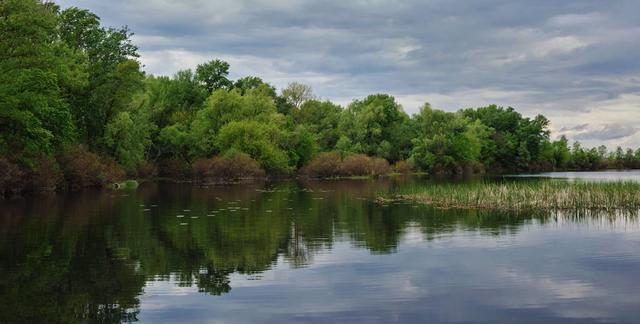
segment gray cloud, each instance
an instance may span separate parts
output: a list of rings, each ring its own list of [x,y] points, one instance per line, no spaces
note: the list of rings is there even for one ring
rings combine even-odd
[[[635,134],[640,131],[640,127],[636,126],[626,125],[605,125],[604,127],[580,132],[574,136],[575,139],[580,140],[601,140],[603,141],[627,137]]]
[[[402,1],[371,0],[339,1],[250,0],[188,1],[62,0],[62,7],[74,5],[94,10],[109,25],[129,25],[135,33],[148,73],[169,75],[216,56],[231,61],[233,78],[255,73],[281,87],[294,80],[310,83],[319,96],[343,103],[378,91],[395,95],[408,112],[415,112],[427,100],[437,107],[449,110],[493,103],[514,106],[528,115],[542,113],[550,117],[556,128],[573,127],[578,123],[599,127],[608,124],[640,122],[640,41],[640,1],[616,0],[605,3],[598,0],[538,1],[486,0],[469,2],[460,0]],[[611,144],[638,144],[640,136]],[[605,117],[597,114],[603,105],[612,108]]]
[[[570,127],[562,127],[559,131],[559,132],[576,131],[581,132],[579,131],[584,131],[589,128],[589,124],[581,124],[576,126]]]

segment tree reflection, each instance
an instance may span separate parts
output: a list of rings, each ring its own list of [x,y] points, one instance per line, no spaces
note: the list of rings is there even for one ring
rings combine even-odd
[[[95,323],[111,323],[136,321],[140,306],[139,297],[147,280],[170,280],[181,286],[197,287],[198,291],[218,296],[232,291],[231,274],[257,274],[271,269],[279,260],[295,268],[313,265],[314,256],[330,249],[340,240],[377,254],[393,253],[409,228],[417,228],[426,240],[433,240],[460,229],[474,230],[486,235],[503,235],[516,232],[525,224],[534,220],[541,223],[550,221],[550,216],[541,214],[515,214],[480,211],[442,210],[405,204],[381,206],[371,202],[376,193],[407,184],[410,180],[400,178],[377,181],[347,181],[263,184],[208,188],[194,188],[189,185],[144,184],[137,192],[90,193],[71,197],[54,197],[7,203],[0,208],[1,239],[0,248],[0,322]]]

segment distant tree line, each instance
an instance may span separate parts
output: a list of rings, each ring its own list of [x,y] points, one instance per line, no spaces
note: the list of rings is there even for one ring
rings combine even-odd
[[[417,114],[409,116],[390,94],[374,94],[343,107],[315,97],[309,86],[294,82],[280,91],[259,77],[249,76],[236,80],[229,79],[229,63],[216,59],[199,65],[193,70],[178,71],[173,77],[147,75],[141,69],[138,52],[128,28],[103,27],[98,16],[89,11],[73,7],[63,10],[53,3],[34,0],[3,0],[0,4],[0,173],[0,192],[100,186],[125,177],[152,177],[190,178],[197,174],[212,178],[220,177],[233,178],[259,174],[290,175],[301,170],[310,175],[333,174],[382,173],[393,168],[384,166],[382,160],[399,171],[421,171],[435,173],[539,171],[562,169],[640,168],[640,150],[618,148],[611,152],[604,147],[585,149],[578,142],[571,144],[564,137],[555,141],[550,140],[547,117],[526,118],[512,108],[493,106],[445,112],[425,104]],[[348,166],[372,165],[357,172]],[[251,170],[227,169],[239,164]]]

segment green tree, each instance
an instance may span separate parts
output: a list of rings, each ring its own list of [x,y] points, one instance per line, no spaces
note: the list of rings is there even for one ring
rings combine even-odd
[[[225,125],[233,121],[250,120],[254,120],[266,124],[270,124],[283,125],[283,119],[281,115],[277,113],[272,98],[265,93],[260,91],[250,91],[244,96],[237,90],[228,91],[220,89],[212,94],[207,101],[204,108],[197,113],[191,125],[191,137],[193,141],[192,155],[199,157],[205,157],[217,152],[216,138],[219,130]]]
[[[348,108],[344,111],[341,121],[340,127],[343,133],[351,139],[353,143],[353,147],[356,152],[370,155],[385,154],[380,156],[389,160],[394,161],[401,158],[395,148],[409,145],[410,138],[401,138],[399,130],[404,122],[407,122],[409,118],[392,96],[384,94],[369,95],[365,100],[357,100],[350,104]],[[391,147],[389,143],[394,143],[395,147]]]
[[[289,164],[289,159],[285,150],[277,144],[283,142],[286,134],[274,125],[265,124],[254,120],[243,120],[230,122],[221,128],[216,142],[218,150],[224,154],[227,153],[239,152],[246,153],[258,162],[263,169],[269,172],[284,173],[291,171]]]
[[[296,115],[296,121],[306,127],[309,131],[317,136],[317,140],[320,150],[325,151],[332,151],[341,135],[339,125],[342,111],[342,107],[328,101],[309,100],[304,103]]]
[[[198,65],[196,69],[196,79],[203,84],[210,93],[212,93],[216,90],[221,89],[230,89],[233,85],[232,81],[228,79],[229,69],[229,65],[227,62],[217,59]]]
[[[138,110],[130,113],[126,111],[121,112],[112,119],[107,126],[104,140],[110,154],[115,157],[120,164],[129,170],[133,170],[140,161],[144,160],[146,151],[151,142],[151,133],[156,126],[150,123],[145,113]]]
[[[99,17],[87,10],[71,7],[61,12],[57,28],[60,40],[73,50],[85,56],[87,61],[88,85],[83,89],[78,89],[75,98],[72,102],[77,126],[85,142],[95,148],[102,139],[107,123],[127,106],[133,95],[140,90],[143,75],[139,68],[137,48],[131,41],[132,34],[127,27],[117,28],[101,28]]]
[[[299,110],[305,102],[314,98],[313,92],[311,87],[307,85],[296,82],[293,82],[283,89],[281,94],[285,101],[297,110]]]
[[[55,46],[56,26],[56,7],[33,0],[9,0],[0,2],[0,67],[0,146],[0,153],[27,164],[31,163],[32,158],[43,153],[48,154],[74,140],[75,132],[71,110],[60,89],[61,72],[64,59],[56,56]]]
[[[243,95],[252,90],[258,89],[259,88],[263,88],[263,91],[266,91],[272,98],[276,98],[277,96],[275,87],[265,82],[261,78],[254,76],[249,76],[236,80],[233,84],[233,88],[238,90]]]

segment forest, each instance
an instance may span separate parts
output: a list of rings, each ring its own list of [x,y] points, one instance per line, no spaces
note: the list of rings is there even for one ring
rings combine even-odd
[[[172,77],[151,75],[144,72],[130,30],[126,27],[105,27],[95,13],[74,7],[62,10],[57,4],[35,0],[2,0],[0,6],[0,196],[28,191],[76,190],[88,187],[101,187],[126,178],[164,178],[202,182],[262,177],[303,176],[317,178],[420,172],[436,174],[489,173],[640,168],[640,148],[585,148],[578,142],[571,143],[564,137],[552,141],[547,117],[525,117],[513,108],[494,105],[445,112],[425,103],[417,114],[409,115],[389,94],[371,94],[344,107],[316,97],[308,85],[295,82],[280,90],[255,75],[233,80],[229,77],[231,67],[226,61],[215,59],[176,73]]]

